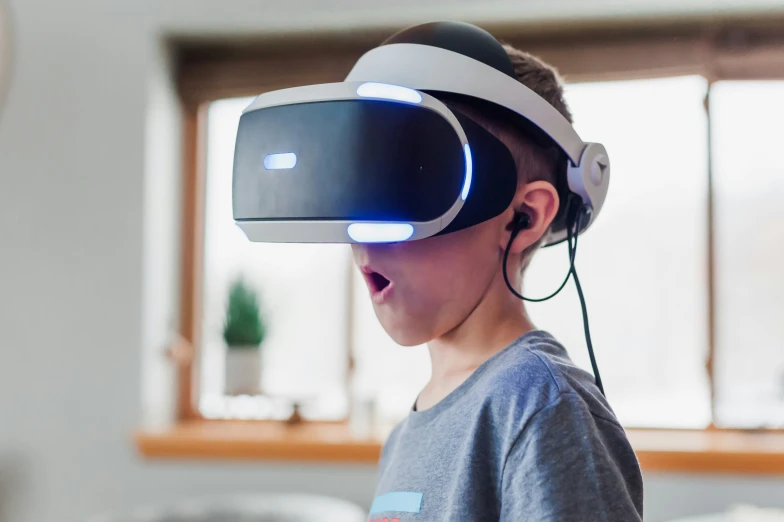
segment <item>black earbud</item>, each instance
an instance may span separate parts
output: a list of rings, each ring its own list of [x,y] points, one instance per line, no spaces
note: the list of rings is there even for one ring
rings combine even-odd
[[[521,230],[527,229],[530,225],[530,219],[529,215],[523,212],[516,212],[512,224],[512,237],[516,236]]]

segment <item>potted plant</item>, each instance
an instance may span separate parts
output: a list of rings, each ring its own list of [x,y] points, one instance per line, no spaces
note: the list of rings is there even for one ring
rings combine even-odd
[[[223,331],[223,337],[227,347],[225,381],[225,391],[226,395],[255,394],[259,390],[261,366],[260,354],[261,346],[265,336],[266,328],[261,316],[257,293],[240,277],[230,287]]]

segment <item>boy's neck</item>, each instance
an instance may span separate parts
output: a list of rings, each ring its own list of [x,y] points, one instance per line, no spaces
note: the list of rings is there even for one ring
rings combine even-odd
[[[431,380],[420,395],[417,404],[417,410],[424,410],[434,405],[450,393],[469,377],[480,365],[534,328],[526,313],[522,303],[510,293],[503,282],[495,281],[475,310],[457,327],[443,336],[428,343],[432,369]]]

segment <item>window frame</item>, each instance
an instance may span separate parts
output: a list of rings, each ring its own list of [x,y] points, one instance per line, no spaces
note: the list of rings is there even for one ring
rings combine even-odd
[[[246,39],[169,39],[176,56],[175,80],[182,107],[182,188],[179,350],[172,350],[177,376],[177,433],[140,433],[136,439],[143,454],[151,456],[212,456],[220,459],[241,456],[225,449],[209,451],[208,436],[195,446],[186,442],[210,425],[241,424],[237,421],[205,421],[198,412],[198,347],[200,343],[201,291],[203,272],[206,111],[209,102],[223,98],[256,95],[262,92],[297,85],[341,81],[357,57],[387,37],[392,28],[344,33],[314,33]],[[714,367],[716,359],[714,205],[711,128],[709,110],[711,87],[716,81],[784,79],[784,17],[692,18],[533,25],[522,24],[486,25],[488,30],[513,45],[528,50],[554,65],[571,82],[652,78],[685,75],[701,75],[709,81],[705,103],[708,127],[707,234],[708,320],[706,370],[710,382],[711,418],[716,419]],[[713,423],[704,430],[664,429],[628,429],[631,441],[640,440],[640,462],[647,469],[668,470],[784,473],[784,430],[764,430],[762,434],[746,430],[718,428]],[[308,460],[365,461],[375,459],[384,435],[346,441],[340,448],[331,443],[314,452],[310,445],[320,437],[310,426],[290,427],[304,434],[301,457]],[[297,451],[268,450],[278,428],[269,428],[269,439],[254,441],[262,445],[245,453],[248,458],[297,458]],[[349,370],[355,366],[349,345]],[[269,421],[253,421],[258,425],[269,425]],[[740,441],[752,445],[744,450]],[[217,439],[227,441],[226,432]]]

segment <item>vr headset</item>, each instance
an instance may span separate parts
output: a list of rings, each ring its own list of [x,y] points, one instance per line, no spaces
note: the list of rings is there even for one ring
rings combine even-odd
[[[577,234],[590,226],[599,214],[609,186],[610,170],[606,149],[598,143],[583,143],[569,122],[554,107],[518,81],[512,64],[501,44],[487,32],[472,25],[451,21],[416,26],[398,33],[360,58],[343,82],[304,86],[260,94],[244,111],[240,119],[236,141],[233,177],[233,216],[236,223],[252,242],[359,243],[412,241],[460,230],[498,216],[509,207],[517,187],[517,170],[511,153],[500,140],[448,103],[450,99],[491,110],[518,125],[523,133],[557,147],[563,152],[565,188],[587,213]],[[560,211],[544,244],[555,244],[567,239],[568,221]]]

